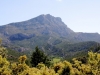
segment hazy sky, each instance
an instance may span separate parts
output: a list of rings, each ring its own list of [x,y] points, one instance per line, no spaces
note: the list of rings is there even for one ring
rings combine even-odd
[[[42,14],[51,14],[53,16],[57,17],[61,17],[63,22],[70,28],[74,31],[77,32],[96,32],[100,33],[100,0],[0,0],[0,25],[3,25],[14,22],[18,22],[27,20],[33,18]]]

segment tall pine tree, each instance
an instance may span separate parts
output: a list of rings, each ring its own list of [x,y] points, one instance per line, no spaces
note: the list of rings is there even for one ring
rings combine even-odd
[[[39,64],[37,63],[42,63],[46,65],[47,66],[51,65],[50,64],[50,61],[46,55],[44,54],[45,53],[40,50],[38,49],[40,48],[36,47],[34,52],[32,54],[31,58],[31,62],[30,62],[33,68],[34,67],[35,67]]]

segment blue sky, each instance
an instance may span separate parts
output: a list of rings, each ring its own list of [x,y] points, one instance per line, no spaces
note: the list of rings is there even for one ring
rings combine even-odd
[[[63,22],[70,28],[74,31],[77,32],[96,32],[100,33],[100,0],[0,0],[0,25],[3,25],[14,22],[18,22],[27,20],[33,18],[42,14],[50,14],[56,17],[61,17]]]

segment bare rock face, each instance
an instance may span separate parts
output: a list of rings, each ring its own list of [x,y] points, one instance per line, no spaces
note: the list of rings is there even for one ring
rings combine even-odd
[[[31,49],[35,47],[36,46],[43,46],[47,44],[48,42],[51,46],[52,45],[64,44],[66,42],[70,43],[75,42],[92,41],[100,42],[100,35],[97,33],[77,33],[72,30],[69,28],[67,26],[61,19],[60,17],[55,17],[49,14],[45,15],[41,15],[26,21],[14,23],[11,23],[6,25],[0,26],[0,38],[2,38],[4,43],[7,44],[15,45],[16,46],[21,48],[22,47],[31,48]]]

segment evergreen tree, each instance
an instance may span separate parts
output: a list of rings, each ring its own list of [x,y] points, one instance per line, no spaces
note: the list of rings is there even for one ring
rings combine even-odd
[[[30,62],[32,66],[33,67],[35,67],[39,64],[37,63],[42,63],[46,65],[47,66],[51,65],[50,64],[48,57],[40,50],[38,49],[40,48],[36,47],[34,52],[32,54],[31,58],[31,62]]]

